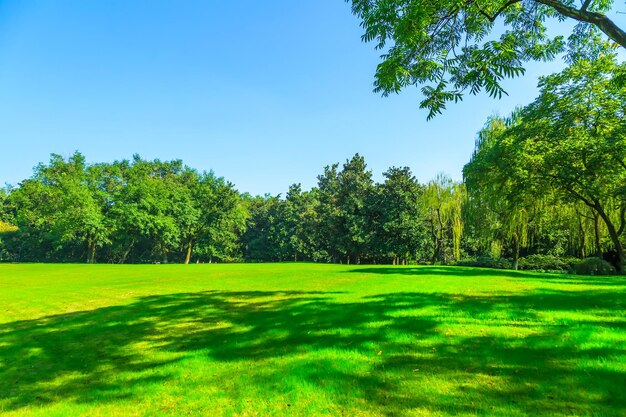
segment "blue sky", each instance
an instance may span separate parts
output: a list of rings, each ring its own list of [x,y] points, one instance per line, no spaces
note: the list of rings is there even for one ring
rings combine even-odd
[[[475,135],[491,113],[506,114],[517,105],[528,103],[536,94],[537,76],[560,70],[561,61],[531,65],[525,77],[505,83],[510,95],[498,101],[485,96],[469,97],[429,123],[419,106],[420,96],[415,88],[385,99],[372,92],[373,76],[379,57],[372,44],[361,43],[359,21],[350,13],[350,5],[341,0],[257,0],[225,1],[31,0],[27,1],[0,1],[0,183],[14,184],[31,175],[33,166],[55,153],[66,156],[79,149],[91,162],[130,158],[136,152],[145,158],[178,159],[199,170],[212,170],[234,183],[239,190],[256,194],[285,192],[290,184],[300,182],[305,189],[312,187],[324,165],[343,161],[359,151],[378,180],[389,166],[409,166],[423,183],[443,171],[457,180],[473,149]]]

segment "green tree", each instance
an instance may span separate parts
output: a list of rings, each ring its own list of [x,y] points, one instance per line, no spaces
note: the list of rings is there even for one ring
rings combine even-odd
[[[572,222],[583,240],[592,226],[593,230],[595,252],[601,252],[604,227],[611,243],[624,265],[623,231],[626,226],[626,125],[624,118],[626,110],[626,88],[623,82],[624,64],[618,65],[613,56],[607,55],[593,61],[579,60],[560,73],[540,79],[540,96],[531,104],[515,112],[508,121],[493,118],[480,134],[476,152],[464,172],[473,200],[482,200],[495,216],[514,248],[514,259],[520,245],[526,244],[531,227],[542,230],[537,240],[548,242],[553,253],[562,253],[566,250],[557,248],[572,241]]]
[[[465,186],[454,182],[448,177],[440,173],[436,178],[427,184],[424,193],[425,222],[427,222],[432,244],[432,262],[448,263],[452,259],[460,259],[461,240],[464,227],[462,218],[463,212],[462,208],[466,198]]]
[[[581,60],[567,68],[561,73],[542,78],[540,82],[540,95],[534,102],[522,110],[519,121],[509,129],[511,145],[520,150],[524,157],[522,161],[531,179],[538,183],[548,184],[556,189],[569,201],[580,201],[597,213],[607,228],[611,241],[621,260],[620,269],[626,264],[624,246],[621,240],[626,226],[626,86],[624,79],[626,64],[618,64],[613,54],[591,61]]]
[[[285,202],[278,196],[273,196],[267,195],[263,197],[258,196],[253,198],[248,198],[246,202],[249,215],[243,239],[244,241],[245,258],[250,261],[282,261],[290,258],[289,253],[289,243],[290,245],[289,233],[285,225]]]
[[[463,168],[464,177],[469,193],[469,201],[471,206],[478,210],[479,216],[473,218],[480,223],[479,233],[489,241],[499,241],[509,246],[513,261],[513,268],[517,269],[521,249],[527,246],[536,215],[536,205],[547,190],[539,190],[535,184],[521,181],[529,178],[524,171],[524,166],[509,162],[518,160],[523,157],[515,152],[519,149],[505,146],[507,141],[501,141],[507,130],[507,122],[501,118],[495,117],[489,120],[483,129],[479,132],[475,150],[470,162]],[[511,181],[513,177],[518,179],[518,183]]]
[[[185,264],[190,262],[195,245],[200,243],[202,252],[209,260],[216,259],[231,259],[236,256],[233,240],[237,240],[245,215],[242,209],[240,196],[231,183],[226,182],[223,178],[216,177],[213,172],[200,174],[188,168],[185,173],[180,177],[183,193],[176,216],[180,224]]]
[[[183,169],[182,161],[163,162],[159,160],[147,161],[136,155],[131,163],[124,161],[116,163],[119,172],[114,185],[112,197],[114,202],[110,211],[114,226],[118,244],[118,262],[125,263],[134,250],[133,262],[151,261],[168,262],[168,254],[180,248],[181,236],[177,215],[181,213],[181,208],[176,206],[181,202],[181,190],[178,186],[178,177]]]
[[[215,177],[213,173],[207,173],[200,177],[199,187],[193,192],[193,197],[199,211],[198,226],[201,233],[197,233],[197,253],[205,260],[212,262],[213,260],[230,262],[241,260],[242,256],[241,239],[246,227],[246,222],[249,215],[241,196],[231,183],[220,177]]]
[[[342,222],[342,213],[340,205],[339,194],[340,186],[338,164],[334,164],[329,166],[324,167],[324,172],[317,177],[318,181],[318,190],[317,194],[318,204],[317,208],[319,221],[316,226],[315,241],[320,248],[327,253],[330,259],[334,262],[340,262],[346,256],[346,251],[341,240],[344,240],[345,232]]]
[[[40,252],[55,253],[52,259],[63,260],[77,260],[81,258],[91,263],[95,262],[97,250],[109,241],[109,229],[106,224],[103,202],[99,195],[93,175],[81,154],[76,152],[67,161],[59,155],[53,154],[48,165],[42,164],[38,165],[32,178],[24,181],[11,195],[18,214],[16,221],[25,244],[33,244],[35,256],[42,256]],[[26,254],[27,247],[22,252],[29,260],[31,255]]]
[[[407,263],[407,260],[414,259],[421,245],[425,231],[422,210],[422,204],[423,189],[413,175],[408,167],[399,168],[393,167],[383,173],[385,181],[377,186],[370,205],[371,211],[377,213],[372,216],[375,229],[372,252],[379,251],[384,258],[391,259],[393,264]]]
[[[317,189],[307,192],[303,192],[300,184],[293,184],[289,189],[286,195],[284,211],[284,226],[287,230],[288,245],[290,258],[295,261],[302,260],[320,260],[325,258],[324,254],[320,252],[315,241],[316,232],[315,232],[318,222],[317,211]]]
[[[525,62],[536,60],[552,60],[567,47],[569,60],[598,53],[597,43],[588,40],[599,39],[599,33],[603,33],[622,47],[626,47],[626,33],[607,16],[614,2],[609,0],[580,0],[580,4],[573,0],[497,0],[467,1],[443,0],[351,0],[353,13],[359,17],[365,30],[363,41],[375,41],[377,49],[385,50],[376,73],[375,90],[385,95],[398,92],[405,87],[423,85],[422,92],[425,97],[420,106],[429,110],[428,119],[442,111],[448,102],[461,100],[467,91],[474,95],[484,89],[490,96],[499,97],[506,93],[501,85],[502,79],[523,75]],[[572,19],[578,23],[566,42],[562,36],[550,37],[545,22],[550,19],[560,20]]]
[[[367,203],[373,190],[372,173],[367,170],[364,158],[356,153],[351,159],[347,160],[339,171],[339,163],[324,168],[324,173],[318,177],[318,187],[317,196],[319,200],[318,213],[319,222],[316,239],[322,249],[327,252],[334,262],[359,263],[368,255],[368,248],[371,237],[372,230],[369,220]]]

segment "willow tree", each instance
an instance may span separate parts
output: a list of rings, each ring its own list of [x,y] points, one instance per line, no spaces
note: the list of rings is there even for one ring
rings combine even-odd
[[[519,150],[512,145],[507,133],[508,120],[496,117],[489,120],[483,129],[479,132],[475,150],[471,160],[464,168],[463,172],[469,195],[470,204],[480,208],[481,215],[488,216],[490,220],[480,232],[488,239],[501,241],[509,246],[513,260],[513,268],[517,269],[520,250],[528,244],[530,232],[538,211],[537,206],[541,197],[545,192],[532,183],[522,183],[528,177],[523,166],[510,162],[520,160]]]
[[[470,0],[466,1],[448,0],[349,0],[352,4],[353,13],[360,18],[365,32],[361,39],[375,42],[377,48],[385,51],[376,72],[375,90],[385,95],[396,93],[409,86],[422,86],[423,100],[420,106],[429,110],[429,118],[442,111],[448,102],[461,100],[465,93],[476,94],[483,90],[493,97],[499,97],[506,93],[500,83],[505,79],[522,75],[527,62],[553,59],[566,50],[571,61],[595,53],[588,41],[604,35],[626,49],[626,33],[606,14],[612,10],[613,0]],[[568,19],[576,22],[573,32],[553,37],[547,30],[546,21]]]
[[[452,259],[460,260],[460,247],[463,229],[462,209],[466,196],[464,185],[453,182],[449,177],[440,174],[426,185],[423,197],[425,208],[425,216],[426,222],[429,226],[433,247],[432,263],[439,261],[445,264]],[[448,252],[452,241],[452,255]]]
[[[619,270],[623,272],[626,260],[622,238],[626,225],[626,82],[626,63],[618,64],[614,55],[607,55],[592,61],[579,61],[558,74],[542,78],[540,82],[540,95],[535,101],[520,112],[519,122],[510,128],[508,134],[522,158],[515,162],[528,172],[530,181],[555,187],[567,201],[580,201],[597,213],[606,226],[613,246],[619,258]]]

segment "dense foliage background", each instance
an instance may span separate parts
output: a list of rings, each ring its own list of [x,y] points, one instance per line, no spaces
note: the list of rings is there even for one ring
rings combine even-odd
[[[307,261],[347,263],[458,263],[509,268],[561,270],[575,269],[576,258],[605,257],[618,271],[623,271],[626,218],[626,68],[609,53],[590,60],[579,60],[560,73],[541,79],[538,99],[506,118],[492,116],[478,136],[474,155],[464,169],[464,183],[455,183],[443,174],[422,185],[407,167],[390,167],[383,175],[384,181],[375,183],[363,157],[357,154],[346,162],[325,167],[315,188],[304,192],[298,184],[291,186],[285,196],[253,196],[239,193],[230,182],[209,172],[198,172],[179,161],[146,161],[136,155],[133,160],[88,164],[79,152],[66,159],[54,154],[48,163],[36,166],[33,177],[0,191],[0,260],[23,262],[98,262],[121,263],[166,262]],[[599,260],[584,263],[589,273],[609,271],[612,267]]]

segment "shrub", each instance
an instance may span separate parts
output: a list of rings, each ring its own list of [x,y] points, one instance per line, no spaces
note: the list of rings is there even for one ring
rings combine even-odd
[[[574,273],[581,275],[609,275],[617,273],[615,269],[611,264],[604,260],[600,258],[594,257],[590,257],[592,258],[587,258],[574,265],[573,268]]]
[[[504,269],[511,269],[512,265],[511,261],[503,258],[483,257],[477,257],[479,258],[462,260],[457,262],[456,265],[460,266],[479,267],[489,268]]]
[[[561,272],[570,271],[574,265],[580,261],[578,258],[568,257],[558,257],[551,255],[542,255],[537,254],[519,258],[518,267],[521,270],[554,271]]]

